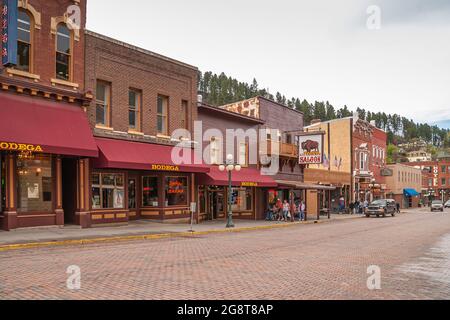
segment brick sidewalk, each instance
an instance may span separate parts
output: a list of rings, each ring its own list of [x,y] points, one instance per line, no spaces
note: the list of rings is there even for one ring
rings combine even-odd
[[[0,231],[0,246],[17,244],[32,243],[67,241],[72,240],[121,237],[125,237],[145,235],[158,235],[184,233],[190,230],[190,224],[169,224],[157,223],[145,220],[131,222],[127,225],[109,226],[86,229],[82,229],[77,226],[53,227],[47,227],[19,229],[8,232]],[[236,230],[255,228],[285,227],[292,225],[292,223],[259,221],[235,220]],[[206,222],[198,225],[194,225],[194,231],[199,232],[218,232],[224,230],[226,222],[222,220],[211,222]],[[360,216],[348,215],[332,215],[331,221],[354,218],[360,218]],[[325,217],[321,217],[321,222],[330,221]],[[308,221],[313,223],[313,220]]]

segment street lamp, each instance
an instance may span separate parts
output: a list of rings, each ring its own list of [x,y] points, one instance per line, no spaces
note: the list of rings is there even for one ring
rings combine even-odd
[[[227,171],[228,173],[228,204],[227,223],[226,228],[234,228],[234,224],[232,218],[232,172],[233,170],[237,172],[241,171],[242,168],[240,164],[236,164],[233,159],[234,159],[232,154],[228,154],[230,155],[227,155],[226,163],[224,166],[223,164],[219,166],[219,170],[222,172]]]

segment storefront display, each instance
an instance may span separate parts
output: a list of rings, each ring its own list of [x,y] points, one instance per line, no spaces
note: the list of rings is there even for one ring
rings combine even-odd
[[[124,199],[125,195],[124,186],[124,174],[94,173],[92,176],[92,209],[124,209]]]
[[[158,177],[151,176],[144,176],[142,179],[142,206],[145,207],[158,207],[159,205],[158,188]]]
[[[237,212],[241,212],[252,211],[253,209],[253,192],[252,188],[246,187],[248,188],[232,188],[232,196],[231,194],[232,203],[231,201],[232,207],[232,211]]]
[[[53,176],[52,163],[52,158],[49,156],[41,156],[34,159],[17,159],[17,180],[18,212],[22,213],[33,212],[51,212],[53,209],[52,196],[53,198],[53,185],[52,180]]]
[[[165,177],[165,207],[176,206],[188,206],[188,194],[187,189],[188,185],[188,181],[187,177]]]

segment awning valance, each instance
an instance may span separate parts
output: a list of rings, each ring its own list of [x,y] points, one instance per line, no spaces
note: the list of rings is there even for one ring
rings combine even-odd
[[[201,173],[209,172],[209,167],[202,164],[193,164],[195,161],[188,161],[188,164],[175,164],[172,158],[172,152],[175,147],[171,146],[153,144],[102,138],[95,138],[96,142],[100,152],[99,158],[94,160],[94,167],[106,169],[123,169],[136,170],[159,171]],[[181,154],[185,151],[190,153],[190,159],[193,159],[194,150],[188,149],[178,148],[177,153]]]
[[[277,187],[277,183],[269,176],[262,175],[260,171],[256,169],[252,168],[242,168],[240,172],[234,171],[232,173],[232,186],[237,187],[241,186],[246,187],[269,187],[273,188]],[[202,175],[198,178],[198,183],[204,185],[227,186],[229,182],[228,181],[228,172],[225,171],[223,172],[219,170],[218,166],[212,166],[209,173]]]
[[[16,96],[8,94],[2,94],[0,97],[0,149],[4,151],[32,151],[52,154],[91,157],[96,157],[99,153],[93,137],[86,114],[80,107],[22,96]]]
[[[408,197],[413,197],[418,196],[421,194],[414,189],[404,189],[404,195]]]
[[[337,188],[334,186],[330,186],[315,184],[307,183],[296,181],[277,180],[276,182],[281,186],[302,190],[334,190]]]

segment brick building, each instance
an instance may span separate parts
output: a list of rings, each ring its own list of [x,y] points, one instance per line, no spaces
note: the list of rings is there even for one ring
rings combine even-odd
[[[99,158],[91,161],[91,168],[89,176],[90,190],[87,225],[117,222],[126,222],[131,219],[149,219],[159,221],[190,221],[190,203],[195,201],[195,185],[196,173],[210,171],[207,167],[201,164],[195,165],[191,155],[189,163],[175,164],[172,155],[175,144],[190,138],[193,125],[193,120],[197,118],[197,68],[137,47],[88,31],[86,35],[86,88],[93,93],[95,99],[88,107],[87,113],[100,153]],[[191,144],[187,140],[182,152],[192,153]]]
[[[422,197],[425,204],[427,204],[435,199],[446,201],[450,200],[450,158],[444,156],[439,158],[435,161],[420,161],[405,163],[403,164],[422,170]]]
[[[0,156],[1,200],[0,225],[4,230],[45,225],[63,225],[65,220],[65,208],[72,206],[73,215],[79,218],[84,210],[81,204],[87,192],[86,186],[77,172],[83,171],[90,156],[95,158],[98,154],[96,145],[89,128],[84,110],[92,97],[84,90],[84,30],[86,18],[86,0],[39,1],[35,0],[8,0],[2,2],[0,22],[3,42],[2,53],[2,64],[0,68]],[[63,188],[64,183],[71,187]]]

